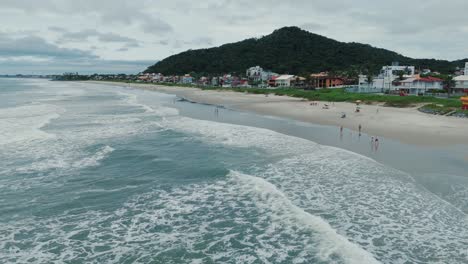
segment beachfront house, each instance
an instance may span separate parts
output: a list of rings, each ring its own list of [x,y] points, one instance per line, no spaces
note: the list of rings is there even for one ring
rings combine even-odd
[[[252,67],[248,69],[247,68],[246,74],[247,78],[252,81],[256,82],[260,82],[262,81],[262,77],[264,72],[263,68],[259,66],[254,66],[256,67]]]
[[[453,87],[453,92],[458,94],[467,93],[468,93],[468,75],[461,75],[454,78],[455,83],[455,87]]]
[[[467,76],[468,76],[468,62],[465,63],[464,75]]]
[[[313,88],[321,89],[332,88],[342,88],[345,83],[344,79],[339,77],[329,75],[328,72],[320,72],[322,73],[312,74],[310,75],[311,79],[311,84]]]
[[[278,76],[279,75],[270,71],[266,70],[259,66],[249,68],[246,72],[246,75],[249,81],[254,84],[263,84],[267,82],[274,76]]]
[[[443,81],[442,79],[429,76],[427,77],[421,77],[419,74],[414,76],[400,81],[396,81],[391,85],[391,90],[403,92],[407,94],[417,95],[421,95],[436,90],[443,90]]]
[[[383,90],[392,90],[392,85],[394,81],[401,77],[404,78],[412,78],[415,74],[415,66],[400,66],[398,62],[394,62],[391,66],[383,66],[381,71],[378,77],[374,78],[372,86],[377,89]]]
[[[275,79],[275,86],[278,87],[291,87],[291,83],[295,78],[295,76],[293,75],[281,75]]]
[[[185,74],[181,79],[181,83],[186,84],[192,84],[193,82],[193,77],[189,74]]]
[[[269,78],[267,82],[267,85],[270,87],[276,87],[276,79],[280,76],[273,76]]]

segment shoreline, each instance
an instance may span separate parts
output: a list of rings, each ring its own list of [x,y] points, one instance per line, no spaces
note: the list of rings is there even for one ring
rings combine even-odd
[[[249,94],[229,91],[211,90],[204,90],[193,88],[146,84],[94,81],[88,81],[91,83],[149,90],[176,95],[187,100],[199,103],[221,106],[233,110],[249,112],[266,116],[273,116],[295,120],[308,123],[346,128],[358,132],[358,126],[362,125],[362,133],[397,140],[407,144],[427,146],[440,146],[468,144],[468,122],[462,118],[426,114],[418,111],[417,107],[407,108],[384,107],[380,105],[361,105],[361,113],[355,113],[355,104],[344,102],[327,103],[331,108],[323,109],[324,102],[318,102],[318,105],[310,105],[311,102],[303,99],[284,96]],[[346,113],[346,118],[341,118],[342,112]]]

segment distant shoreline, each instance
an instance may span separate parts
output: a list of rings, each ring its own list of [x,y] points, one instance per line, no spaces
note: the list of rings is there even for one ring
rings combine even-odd
[[[118,82],[88,81],[96,84],[122,86],[150,90],[172,94],[194,102],[221,106],[235,110],[252,112],[263,115],[281,117],[316,124],[336,126],[358,131],[358,126],[361,125],[363,133],[394,139],[408,144],[432,146],[437,146],[465,144],[468,142],[468,120],[463,118],[439,116],[423,113],[417,110],[418,107],[406,108],[383,107],[382,104],[376,105],[363,105],[361,113],[355,113],[355,104],[343,102],[328,103],[319,101],[317,105],[311,105],[310,101],[286,96],[247,94],[228,91],[206,90],[191,88],[150,84],[124,83]],[[328,104],[330,109],[323,109],[324,104]],[[341,113],[346,113],[346,118],[341,118]]]

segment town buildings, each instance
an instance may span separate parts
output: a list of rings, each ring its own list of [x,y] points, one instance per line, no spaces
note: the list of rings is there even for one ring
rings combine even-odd
[[[312,74],[310,75],[311,79],[311,86],[314,88],[333,88],[342,87],[345,83],[344,79],[340,77],[331,76],[326,72],[322,72],[317,74]]]

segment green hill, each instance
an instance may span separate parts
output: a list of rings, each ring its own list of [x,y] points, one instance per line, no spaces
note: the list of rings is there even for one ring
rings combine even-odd
[[[341,42],[308,32],[297,27],[285,27],[274,31],[271,35],[256,39],[250,39],[213,48],[186,51],[169,57],[148,68],[145,72],[169,74],[182,74],[193,72],[205,74],[244,73],[247,68],[258,65],[275,72],[282,73],[300,74],[324,71],[339,71],[353,69],[361,71],[369,70],[375,72],[384,65],[388,65],[394,61],[399,61],[401,65],[413,65],[419,68],[428,68],[445,73],[453,72],[456,66],[463,67],[466,60],[452,62],[448,61],[431,59],[413,59],[391,51],[358,43],[347,43]]]

